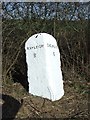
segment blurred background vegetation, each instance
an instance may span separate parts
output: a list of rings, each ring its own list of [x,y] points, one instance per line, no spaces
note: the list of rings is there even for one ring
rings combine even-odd
[[[3,67],[2,65],[3,71],[3,77],[4,84],[11,84],[14,82],[20,82],[23,86],[28,83],[26,82],[25,84],[26,74],[26,67],[25,56],[24,45],[28,38],[32,35],[36,33],[44,32],[48,33],[52,35],[56,38],[57,42],[61,55],[62,69],[64,78],[64,81],[70,83],[76,90],[77,88],[79,92],[84,92],[87,86],[85,85],[89,83],[90,70],[90,66],[89,62],[90,54],[90,42],[89,38],[90,26],[89,10],[90,6],[90,2],[83,3],[73,2],[69,3],[69,2],[65,3],[61,2],[51,3],[53,2],[42,3],[36,2],[38,3],[32,2],[28,3],[22,2],[3,2],[2,5],[2,36],[3,38],[2,43],[2,47]],[[79,85],[78,82],[82,82]]]

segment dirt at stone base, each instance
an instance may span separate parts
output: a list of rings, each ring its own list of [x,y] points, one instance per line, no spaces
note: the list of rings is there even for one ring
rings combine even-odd
[[[2,109],[3,107],[2,114],[3,118],[21,119],[38,118],[68,118],[73,119],[78,118],[85,119],[89,119],[88,106],[88,93],[86,92],[81,92],[81,93],[70,84],[72,83],[64,83],[64,87],[65,93],[63,97],[60,100],[53,102],[47,99],[42,99],[44,98],[34,96],[26,92],[24,88],[18,83],[14,83],[11,85],[2,86]]]

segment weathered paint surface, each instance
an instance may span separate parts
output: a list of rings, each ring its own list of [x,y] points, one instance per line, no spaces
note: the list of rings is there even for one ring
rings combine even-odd
[[[46,33],[40,33],[32,36],[27,40],[25,46],[26,53],[27,69],[28,67],[27,73],[29,84],[29,93],[34,94],[32,95],[40,96],[44,98],[47,98],[53,101],[58,100],[64,95],[62,75],[61,67],[60,56],[59,50],[57,44],[57,43],[54,37]]]

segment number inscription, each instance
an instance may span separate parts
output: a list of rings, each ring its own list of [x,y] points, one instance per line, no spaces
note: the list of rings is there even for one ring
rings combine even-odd
[[[37,54],[36,56],[36,53],[33,53],[33,57],[36,58]],[[55,52],[53,52],[53,56],[55,56]]]

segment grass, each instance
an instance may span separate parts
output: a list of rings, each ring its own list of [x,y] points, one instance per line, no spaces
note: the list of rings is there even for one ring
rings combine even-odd
[[[37,20],[33,21],[31,20],[28,22],[20,21],[7,20],[3,21],[3,52],[3,77],[9,68],[9,70],[7,74],[2,83],[3,95],[7,95],[6,98],[7,96],[6,104],[9,99],[9,104],[8,106],[7,104],[6,107],[7,113],[6,117],[14,117],[19,119],[28,117],[30,118],[34,117],[45,118],[82,118],[80,119],[88,118],[88,103],[89,81],[88,61],[87,40],[87,21],[70,22],[68,21],[55,21],[56,22],[54,25],[54,21],[46,21]],[[57,40],[57,41],[61,54],[62,67],[64,84],[65,95],[59,101],[53,102],[47,99],[45,101],[45,105],[42,107],[44,101],[43,98],[38,97],[30,94],[26,92],[26,91],[20,83],[14,83],[14,79],[12,76],[11,72],[12,70],[19,74],[21,77],[26,70],[25,64],[24,58],[25,60],[24,47],[22,44],[23,43],[33,34],[40,32],[45,32],[49,33],[54,36]],[[9,110],[9,105],[11,106],[17,108],[18,105],[18,109],[16,112],[13,108]],[[18,81],[21,81],[20,77],[18,77]],[[2,111],[5,113],[5,110]],[[41,27],[42,24],[42,29]]]
[[[41,118],[80,118],[87,118],[88,120],[88,96],[87,92],[88,88],[87,83],[80,75],[73,73],[73,75],[71,71],[67,71],[66,74],[65,78],[68,81],[64,80],[64,87],[65,93],[63,97],[59,100],[55,102],[49,101],[51,100],[46,99],[45,102],[44,106],[42,107],[44,101],[43,98],[35,96],[32,95],[26,92],[26,91],[20,83],[15,83],[9,84],[9,83],[3,86],[3,94],[5,94],[11,96],[15,99],[19,101],[21,105],[22,102],[22,106],[19,109],[15,117],[16,118],[20,119],[25,118],[34,118],[32,117]],[[12,103],[10,104],[15,104],[13,103]],[[9,112],[8,110],[7,112]],[[8,119],[8,116],[7,117]]]

